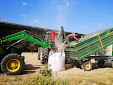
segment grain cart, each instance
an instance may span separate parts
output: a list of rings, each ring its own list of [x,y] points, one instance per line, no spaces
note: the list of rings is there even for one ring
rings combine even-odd
[[[24,64],[24,56],[21,56],[22,51],[22,47],[21,47],[18,45],[17,44],[23,40],[26,41],[37,44],[44,48],[47,48],[54,47],[54,42],[46,41],[44,41],[38,37],[39,36],[28,31],[20,31],[20,32],[13,34],[7,36],[0,39],[0,61],[1,71],[2,69],[3,73],[8,74],[21,74],[19,73],[23,70],[25,62]],[[13,42],[13,43],[11,42],[12,40]]]
[[[69,45],[69,43],[66,37],[67,36],[65,36],[66,42],[67,40],[67,45],[65,49],[65,51],[66,57],[72,60],[77,64],[81,65],[81,68],[86,71],[89,71],[93,69],[93,63],[92,65],[93,61],[91,60],[95,60],[97,63],[99,67],[103,67],[103,66],[105,62],[107,63],[111,63],[113,68],[113,56],[90,56],[93,54],[97,53],[97,52],[102,50],[111,45],[112,43],[113,45],[113,28],[110,29],[105,31],[90,38],[84,41],[77,43],[79,44],[73,45]],[[63,34],[65,35],[65,34],[63,28],[64,27],[61,27],[62,31]]]

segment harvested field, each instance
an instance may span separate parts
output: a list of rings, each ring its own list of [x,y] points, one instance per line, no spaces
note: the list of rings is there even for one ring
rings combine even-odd
[[[69,82],[70,85],[112,85],[113,81],[113,69],[108,67],[104,68],[102,68],[94,69],[93,71],[89,71],[85,72],[79,68],[74,67],[72,68],[71,64],[66,64],[66,70],[64,71],[57,72],[53,72],[53,76],[54,78],[61,77],[62,79],[67,78]],[[30,81],[32,78],[33,77],[37,75],[38,75],[38,74],[40,70],[40,69],[44,68],[44,65],[40,64],[40,62],[37,58],[37,53],[25,53],[25,52],[21,54],[24,56],[25,56],[25,62],[26,64],[25,69],[22,73],[21,75],[6,75],[1,72],[0,75],[0,85],[17,85],[24,84]]]

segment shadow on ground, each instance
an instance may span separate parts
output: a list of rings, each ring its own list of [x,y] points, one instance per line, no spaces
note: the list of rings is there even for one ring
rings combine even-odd
[[[40,67],[35,65],[36,66],[30,65],[32,64],[27,64],[26,66],[25,64],[24,72],[23,70],[22,74],[28,74],[35,73],[37,69],[40,69]]]
[[[25,65],[24,69],[21,73],[20,75],[27,74],[35,73],[37,69],[41,69],[40,68],[39,66],[34,66],[30,64],[26,64],[28,65]],[[1,71],[0,69],[0,73],[4,73]]]
[[[0,68],[0,73],[3,73],[1,70]]]
[[[75,67],[82,70],[81,66],[76,63],[72,63],[72,61],[70,60],[68,60],[65,65],[65,69],[67,70],[71,69]],[[103,67],[100,68],[112,68],[112,64],[110,63],[105,63]],[[98,65],[95,63],[93,63],[93,70],[98,69],[99,69]]]
[[[34,66],[30,64],[26,64],[28,65],[25,65],[25,70],[33,70],[40,69],[40,67],[35,66],[37,65]]]
[[[25,65],[25,67],[23,71],[22,71],[20,75],[29,74],[35,73],[38,68],[39,70],[41,66],[45,66],[43,65],[35,65],[33,66],[32,64],[29,64]],[[72,68],[76,67],[71,61],[68,61],[65,65],[66,70],[72,69]],[[104,65],[105,66],[101,68],[109,68],[113,66],[109,63],[105,63]],[[99,69],[96,64],[93,64],[93,70],[98,69]],[[4,73],[1,71],[0,69],[0,73]],[[82,69],[78,67],[76,68],[81,69],[82,71]]]
[[[67,70],[73,68],[74,66],[71,60],[67,60],[65,66],[66,71]]]
[[[103,67],[98,67],[98,65],[97,64],[93,64],[94,66],[93,65],[93,70],[101,68],[113,68],[111,63],[105,63]]]

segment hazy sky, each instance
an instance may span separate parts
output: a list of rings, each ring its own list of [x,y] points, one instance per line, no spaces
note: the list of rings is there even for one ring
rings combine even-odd
[[[113,0],[0,0],[0,17],[2,21],[12,23],[27,25],[33,26],[37,26],[45,28],[60,30],[60,26],[62,25],[64,27],[65,31],[83,33],[87,34],[88,33],[93,32],[104,29],[113,27]]]

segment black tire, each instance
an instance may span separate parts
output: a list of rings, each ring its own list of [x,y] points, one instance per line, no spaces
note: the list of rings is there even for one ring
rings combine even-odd
[[[113,68],[113,60],[111,63],[112,66],[110,67]]]
[[[69,64],[75,62],[69,58],[65,58],[65,64]]]
[[[105,61],[101,60],[103,61],[98,61],[98,68],[103,68],[104,66]]]
[[[24,60],[21,59],[21,56],[15,53],[12,53],[7,55],[2,59],[1,64],[1,69],[3,73],[9,75],[13,75],[20,74],[23,70],[25,64]],[[11,66],[12,63],[14,66]],[[16,61],[16,65],[15,63]],[[14,67],[15,65],[15,69]],[[13,70],[13,68],[14,68],[14,69]]]
[[[83,62],[82,63],[81,68],[85,71],[91,71],[93,66],[92,67],[92,63],[89,61],[85,61]]]
[[[42,54],[41,52],[42,56],[41,54],[40,59],[41,64],[46,64],[48,62],[49,50],[48,48],[42,48]]]
[[[38,49],[38,60],[40,60],[40,46]]]
[[[67,63],[68,59],[66,57],[65,62],[65,64],[68,64],[68,61]]]
[[[81,68],[81,66],[79,62],[76,61],[72,63],[74,63],[74,66],[78,67],[76,68]]]

